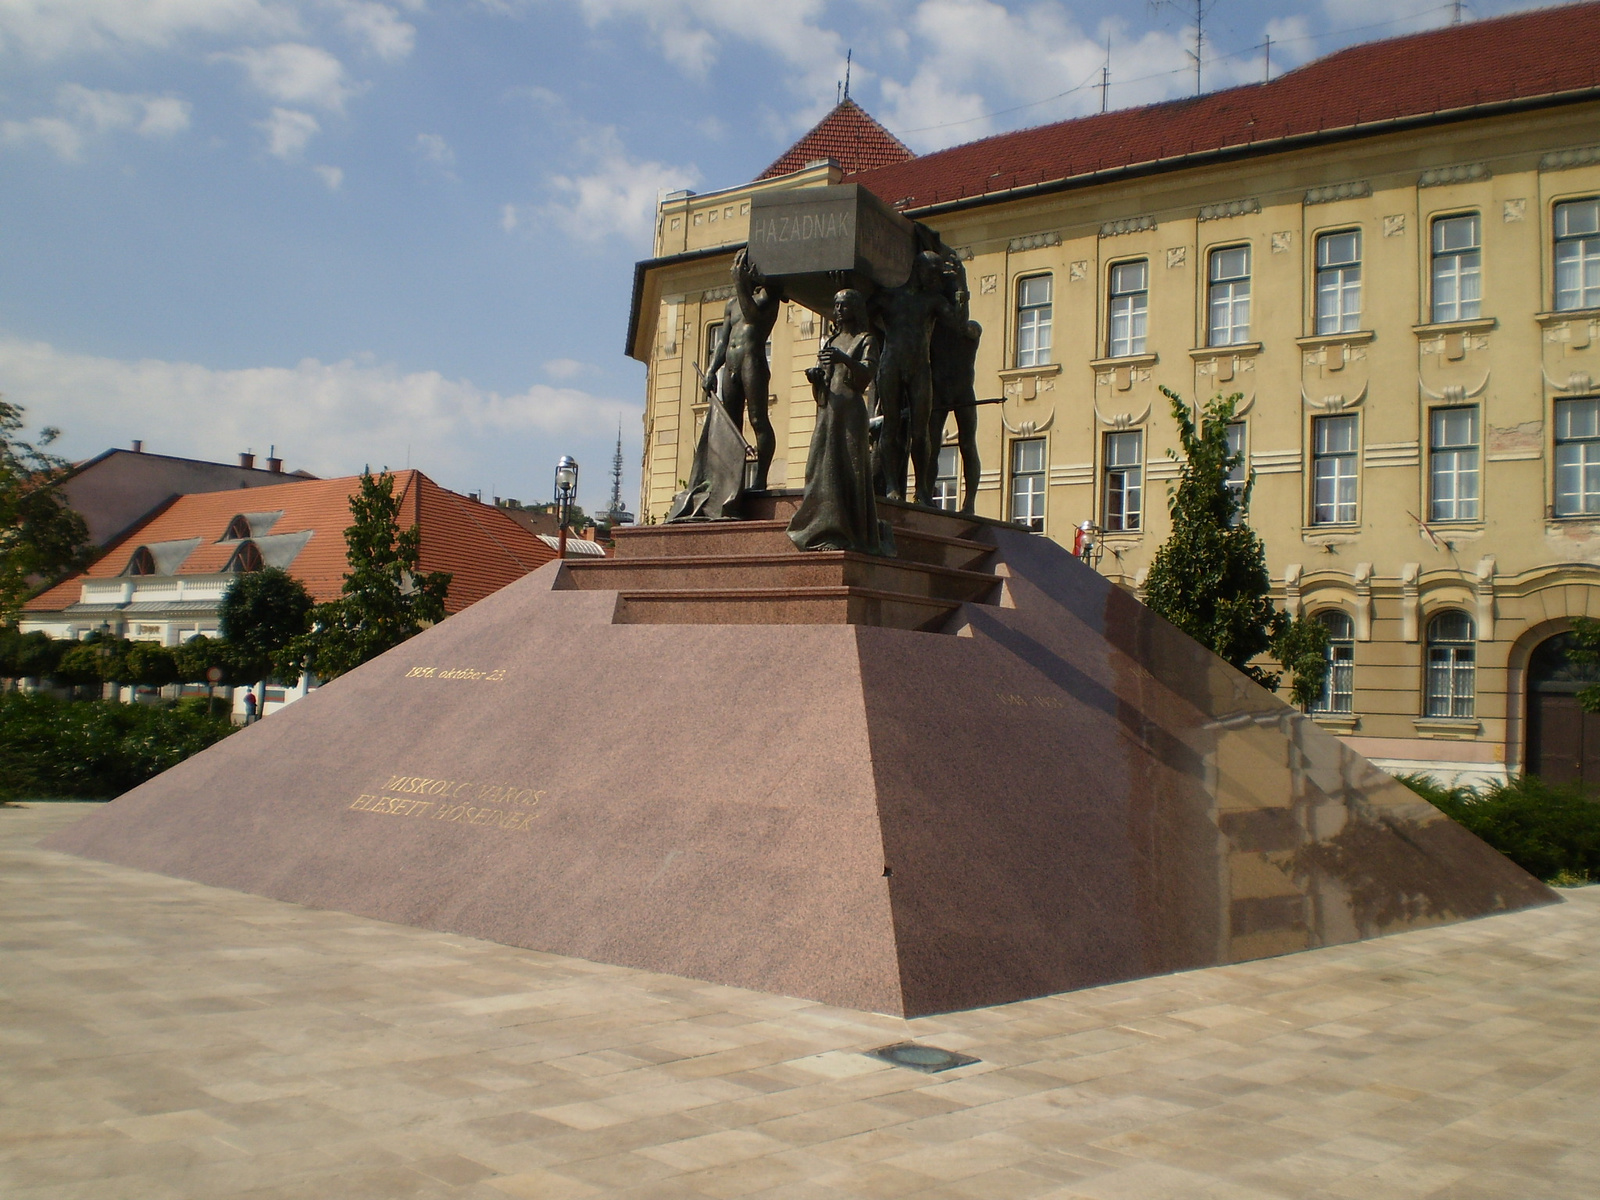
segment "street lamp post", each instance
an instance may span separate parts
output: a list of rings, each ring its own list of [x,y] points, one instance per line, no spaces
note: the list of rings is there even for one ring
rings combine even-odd
[[[558,558],[565,558],[568,521],[576,490],[579,468],[577,461],[568,455],[563,455],[558,463],[555,475],[555,498],[559,527]]]

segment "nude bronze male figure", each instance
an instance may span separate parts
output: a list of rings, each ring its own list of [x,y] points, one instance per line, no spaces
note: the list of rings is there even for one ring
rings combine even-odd
[[[727,304],[723,321],[705,379],[705,389],[715,400],[720,385],[721,402],[736,428],[742,429],[747,409],[756,438],[757,465],[752,491],[765,491],[776,442],[769,414],[770,369],[765,348],[778,318],[783,298],[779,288],[769,283],[749,260],[747,251],[742,249],[735,255],[732,272],[735,295]]]

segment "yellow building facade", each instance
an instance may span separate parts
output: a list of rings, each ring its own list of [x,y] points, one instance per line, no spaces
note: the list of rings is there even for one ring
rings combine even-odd
[[[1555,778],[1583,772],[1585,729],[1553,642],[1579,616],[1600,616],[1600,94],[1512,97],[1503,104],[1332,131],[1227,155],[1224,147],[1049,187],[1015,188],[900,209],[934,228],[966,260],[973,318],[983,325],[977,394],[1004,400],[981,408],[979,515],[1020,522],[1070,547],[1083,521],[1097,526],[1098,569],[1137,594],[1167,530],[1176,430],[1162,384],[1191,399],[1238,393],[1236,440],[1255,479],[1249,521],[1265,540],[1277,603],[1329,625],[1335,666],[1316,716],[1379,764],[1474,782],[1534,768]],[[641,520],[660,519],[687,476],[705,397],[697,381],[728,298],[731,257],[746,237],[753,192],[838,183],[847,176],[836,162],[820,161],[776,178],[704,195],[673,193],[659,203],[654,259],[639,265],[629,352],[648,365]],[[814,408],[805,378],[824,332],[821,316],[788,303],[771,339],[776,486],[801,488]],[[943,155],[964,169],[995,140],[915,160],[919,179],[935,178]],[[950,422],[938,490],[954,504],[954,422]],[[877,181],[906,167],[853,176],[893,204]],[[1073,130],[1105,117],[1053,126],[1070,146]]]

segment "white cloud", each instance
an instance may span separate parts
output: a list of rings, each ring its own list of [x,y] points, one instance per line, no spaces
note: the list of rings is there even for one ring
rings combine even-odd
[[[313,167],[314,172],[319,176],[331,191],[336,191],[341,188],[344,175],[343,170],[337,166],[323,165]]]
[[[76,353],[0,335],[0,390],[27,409],[30,423],[59,425],[65,432],[62,453],[83,456],[142,437],[152,451],[224,461],[243,448],[275,443],[293,467],[328,476],[357,472],[363,463],[403,465],[409,449],[411,463],[447,483],[453,473],[471,487],[485,481],[485,446],[504,447],[505,456],[492,460],[503,484],[517,477],[509,463],[525,464],[533,444],[556,438],[562,445],[587,437],[610,440],[620,418],[632,429],[640,406],[574,388],[537,384],[510,396],[430,371],[405,373],[392,367],[349,360],[327,364],[310,358],[294,366],[215,370],[197,364],[156,360],[128,361]]]
[[[187,101],[169,96],[155,96],[90,89],[74,83],[58,88],[55,105],[62,115],[0,121],[0,144],[18,146],[34,143],[46,146],[65,161],[79,160],[88,140],[94,136],[126,131],[148,138],[169,138],[189,128],[191,107]]]
[[[455,164],[455,154],[443,135],[429,133],[419,133],[415,139],[414,150],[421,160],[447,173]]]
[[[305,104],[341,113],[346,99],[362,89],[348,81],[343,65],[336,57],[323,48],[303,43],[286,42],[263,47],[246,47],[217,57],[242,65],[254,87],[270,99],[285,104]]]
[[[231,37],[291,36],[301,28],[296,4],[278,0],[0,0],[0,47],[15,47],[39,57],[113,49],[160,49],[188,36]]]
[[[584,362],[570,358],[559,358],[547,361],[543,365],[543,369],[550,377],[560,380],[570,380],[588,372],[592,369]]]
[[[581,138],[576,150],[593,168],[586,173],[551,175],[546,182],[557,198],[537,210],[575,238],[593,242],[618,235],[636,243],[649,240],[659,191],[685,188],[699,181],[698,170],[630,158],[614,127],[603,127]]]
[[[500,216],[500,226],[508,234],[518,228],[520,221],[517,208],[514,204],[507,203],[502,206]]]
[[[402,20],[392,7],[369,0],[342,0],[343,15],[341,22],[346,32],[363,45],[367,52],[387,62],[398,62],[409,56],[414,48],[416,31],[414,26]]]
[[[256,127],[266,134],[269,153],[287,161],[298,158],[311,138],[320,131],[320,124],[314,116],[306,112],[275,107],[267,120],[256,123]]]

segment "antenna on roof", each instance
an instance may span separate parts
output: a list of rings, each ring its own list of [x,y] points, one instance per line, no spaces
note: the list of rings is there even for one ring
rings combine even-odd
[[[1101,72],[1101,81],[1098,86],[1102,93],[1100,112],[1105,113],[1108,109],[1109,80],[1111,51],[1111,36],[1108,32],[1106,43],[1106,56]]]
[[[847,63],[845,77],[843,82],[842,99],[849,100],[849,92],[851,68],[851,64],[853,53],[853,49],[847,49]]]
[[[1193,51],[1185,51],[1194,63],[1197,96],[1202,93],[1202,66],[1204,39],[1203,27],[1205,18],[1218,0],[1193,0],[1193,6],[1195,30],[1195,46]],[[1151,10],[1169,7],[1176,10],[1189,7],[1183,0],[1150,0]]]
[[[1270,82],[1270,74],[1271,70],[1270,55],[1272,40],[1270,35],[1265,35],[1264,43],[1265,55],[1265,63],[1264,82]]]
[[[1457,25],[1461,24],[1464,5],[1462,0],[1453,0],[1452,5],[1452,16],[1451,25]]]

